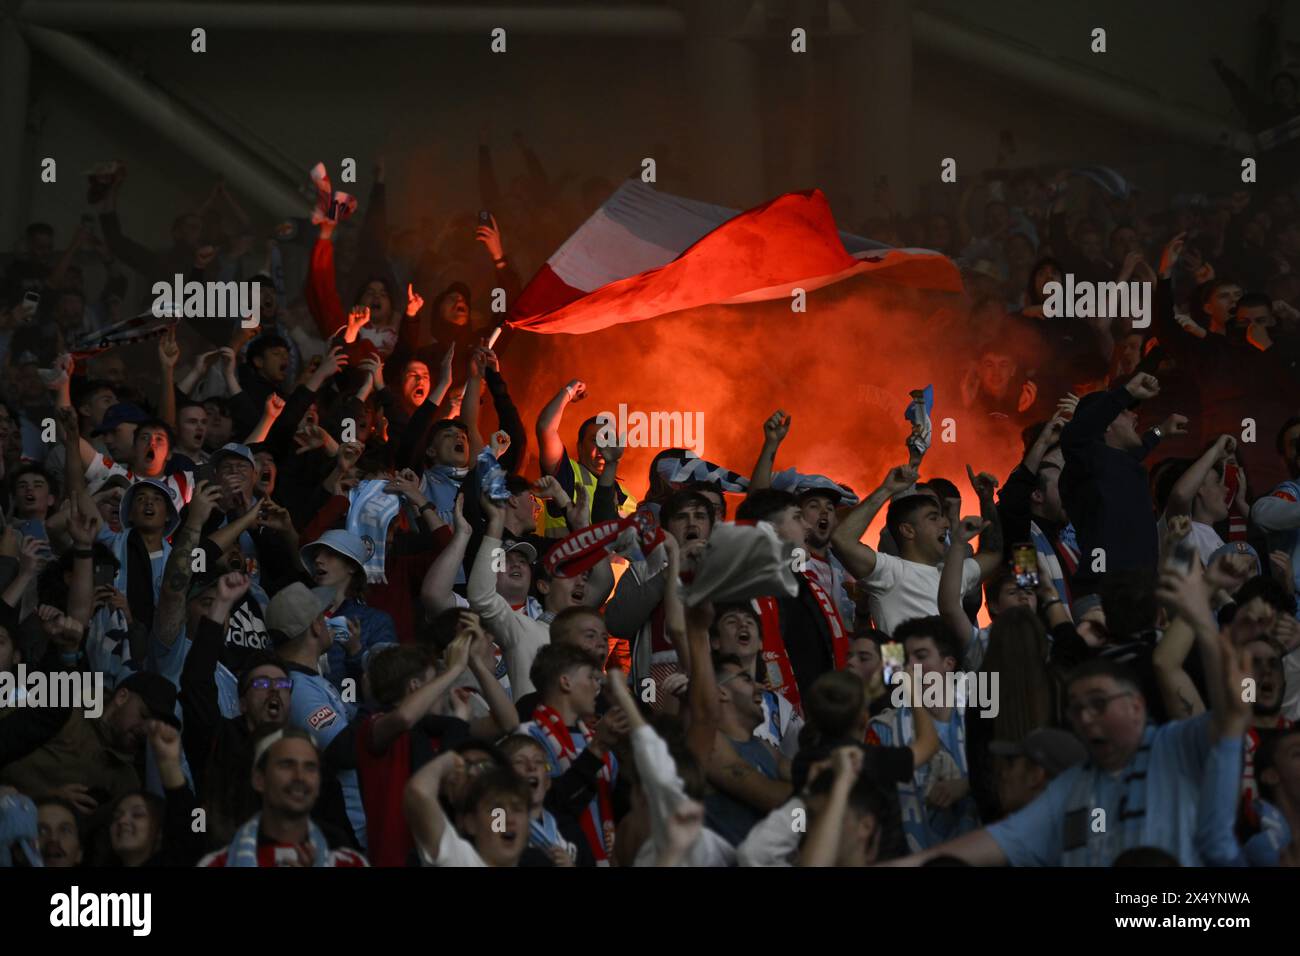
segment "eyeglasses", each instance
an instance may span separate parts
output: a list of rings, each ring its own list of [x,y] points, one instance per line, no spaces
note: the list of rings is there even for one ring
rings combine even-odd
[[[292,682],[291,678],[285,677],[278,678],[262,677],[252,678],[252,680],[249,685],[251,689],[262,690],[267,690],[273,688],[277,690],[288,690],[292,688]]]
[[[1109,706],[1112,701],[1122,697],[1131,696],[1133,692],[1127,690],[1106,696],[1097,696],[1091,697],[1084,701],[1070,704],[1066,712],[1068,717],[1072,720],[1077,720],[1086,713],[1093,718],[1101,716]]]

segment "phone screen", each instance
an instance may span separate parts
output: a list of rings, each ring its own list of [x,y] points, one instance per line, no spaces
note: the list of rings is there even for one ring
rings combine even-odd
[[[1012,556],[1012,568],[1015,575],[1017,586],[1021,588],[1036,588],[1039,584],[1039,580],[1037,560],[1037,551],[1032,543],[1014,545]]]
[[[478,216],[480,225],[491,225],[491,216],[489,211],[485,210],[480,210]]]
[[[97,588],[107,586],[111,586],[116,576],[116,571],[113,565],[108,563],[99,563],[94,566],[93,586]]]
[[[48,536],[45,527],[44,522],[39,519],[27,519],[20,524],[20,532],[26,537],[36,538],[41,540],[48,541]]]

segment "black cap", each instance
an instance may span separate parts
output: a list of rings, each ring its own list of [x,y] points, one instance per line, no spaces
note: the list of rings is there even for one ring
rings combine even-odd
[[[117,689],[126,689],[137,694],[142,698],[151,717],[179,728],[181,723],[175,713],[177,698],[177,689],[173,683],[160,675],[152,672],[138,672],[131,675],[117,685]]]

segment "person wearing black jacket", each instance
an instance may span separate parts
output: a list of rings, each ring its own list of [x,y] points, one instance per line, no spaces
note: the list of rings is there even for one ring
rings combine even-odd
[[[249,586],[248,576],[232,572],[218,579],[209,606],[196,626],[180,678],[180,698],[183,716],[183,746],[202,805],[207,808],[207,830],[212,846],[228,844],[238,826],[259,810],[261,800],[251,785],[253,741],[262,729],[288,726],[292,685],[287,668],[270,653],[256,652],[247,657],[238,675],[240,717],[222,717],[216,674],[217,666],[225,651],[226,620]],[[339,735],[324,752],[322,790],[312,816],[334,845],[353,845],[341,789],[330,771],[342,753],[351,765],[352,735]],[[169,803],[176,797],[168,792]]]
[[[1062,429],[1061,442],[1065,462],[1060,481],[1062,500],[1075,528],[1081,557],[1074,596],[1097,591],[1097,574],[1108,571],[1156,568],[1158,558],[1156,520],[1144,460],[1164,436],[1185,434],[1188,420],[1177,413],[1143,435],[1136,430],[1137,416],[1131,407],[1160,393],[1159,381],[1152,375],[1138,372],[1126,385],[1082,397],[1070,422]]]
[[[1043,425],[1022,459],[999,490],[997,509],[1003,533],[1003,561],[1012,561],[1014,547],[1031,541],[1042,557],[1054,557],[1061,570],[1060,582],[1064,585],[1063,600],[1071,600],[1070,581],[1078,562],[1078,553],[1062,537],[1070,521],[1061,499],[1060,480],[1063,458],[1059,445],[1059,437],[1066,421],[1060,409],[1052,419]]]

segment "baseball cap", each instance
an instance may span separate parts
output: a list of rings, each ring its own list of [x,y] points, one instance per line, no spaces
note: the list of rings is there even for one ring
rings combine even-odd
[[[1072,619],[1077,622],[1083,620],[1088,613],[1097,609],[1104,609],[1101,594],[1094,593],[1075,598],[1070,607]]]
[[[126,689],[137,694],[142,698],[151,717],[179,728],[181,723],[175,713],[177,694],[176,685],[161,675],[151,672],[138,672],[129,676],[118,684],[116,689]]]
[[[311,571],[310,562],[313,550],[319,547],[327,548],[344,557],[363,568],[371,555],[364,541],[357,535],[342,529],[333,529],[325,532],[316,540],[302,547],[299,552],[303,563]]]
[[[92,436],[99,436],[113,431],[120,425],[126,423],[139,423],[145,421],[150,417],[139,406],[132,403],[118,403],[109,407],[104,416],[100,425],[91,432]]]
[[[334,603],[335,594],[332,588],[309,588],[303,583],[293,583],[273,596],[266,609],[265,622],[273,644],[278,646],[296,639],[306,632],[319,617]]]
[[[1251,556],[1255,563],[1253,575],[1258,576],[1261,572],[1261,564],[1259,555],[1255,548],[1245,541],[1233,541],[1225,544],[1215,550],[1210,556],[1206,563],[1207,567],[1220,557],[1225,555],[1240,554],[1246,554]]]
[[[1055,728],[1040,728],[1029,733],[1020,742],[994,741],[989,745],[990,753],[1003,757],[1025,756],[1043,768],[1053,777],[1086,759],[1087,753],[1082,743],[1073,734]]]
[[[812,497],[820,496],[828,498],[834,506],[839,504],[844,497],[842,489],[818,485],[809,485],[796,490],[796,500],[799,505],[806,503]]]
[[[537,561],[538,553],[537,549],[531,542],[524,540],[509,540],[504,543],[504,553],[508,554],[514,551],[518,551],[525,556],[531,565]]]
[[[256,464],[255,457],[247,445],[234,442],[230,442],[224,445],[211,456],[211,462],[214,468],[221,458],[234,456],[244,459],[256,470]]]
[[[165,482],[151,478],[145,478],[134,483],[127,489],[122,498],[119,509],[120,519],[124,527],[130,527],[129,516],[136,496],[142,487],[151,487],[160,492],[165,498],[168,511],[168,519],[164,531],[164,537],[169,537],[173,534],[180,522],[180,515],[172,496],[173,492]]]

